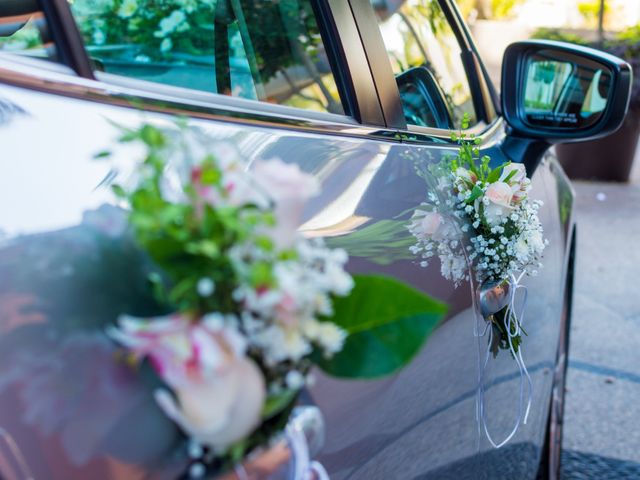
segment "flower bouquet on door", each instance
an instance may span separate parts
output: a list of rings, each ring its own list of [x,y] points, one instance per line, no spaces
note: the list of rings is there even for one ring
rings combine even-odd
[[[142,156],[126,176],[122,170],[112,188],[125,212],[136,242],[154,267],[149,277],[159,302],[166,307],[167,314],[152,318],[139,318],[124,314],[107,329],[108,335],[124,349],[124,357],[133,368],[150,368],[161,382],[154,395],[163,412],[182,429],[190,458],[190,476],[221,475],[239,468],[282,437],[301,390],[310,382],[312,369],[317,366],[332,375],[348,378],[372,378],[393,373],[412,359],[446,311],[443,305],[421,293],[390,278],[375,276],[352,276],[344,270],[349,257],[344,250],[328,248],[321,239],[304,238],[297,231],[306,201],[321,190],[318,180],[295,165],[276,159],[256,160],[251,166],[232,144],[219,141],[182,121],[163,129],[146,123],[135,129],[121,127],[120,143],[141,147]],[[375,358],[362,352],[379,351]],[[97,156],[111,158],[108,151]]]

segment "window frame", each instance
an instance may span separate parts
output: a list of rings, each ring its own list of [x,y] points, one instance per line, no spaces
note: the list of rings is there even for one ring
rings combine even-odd
[[[78,77],[63,79],[56,74],[53,84],[45,70],[39,71],[34,79],[34,70],[29,69],[31,78],[19,75],[3,81],[20,86],[37,86],[38,90],[77,98],[150,111],[227,122],[361,138],[373,138],[387,142],[435,143],[444,144],[451,143],[449,130],[426,127],[406,127],[398,90],[385,49],[378,49],[377,63],[371,59],[372,45],[384,46],[376,20],[373,28],[361,30],[363,19],[376,17],[369,0],[314,0],[319,7],[318,24],[325,34],[323,38],[328,55],[333,58],[332,71],[346,89],[340,94],[344,106],[350,110],[351,115],[340,115],[314,111],[169,86],[120,76],[117,81],[100,72],[94,72],[69,6],[66,0],[37,0],[41,6],[47,5],[47,19],[56,24],[56,45],[63,45],[73,61],[69,62]],[[460,43],[475,57],[476,75],[469,79],[473,97],[491,110],[496,106],[495,93],[466,27],[455,6],[448,0],[438,0]],[[482,121],[466,131],[476,134],[482,141],[494,139],[496,132],[504,130],[502,117],[494,114],[490,121]],[[71,22],[71,26],[64,30],[65,22]]]
[[[78,76],[90,79],[94,79],[93,71],[91,62],[82,42],[81,36],[66,0],[35,0],[34,3],[36,3],[44,14],[58,56],[61,63],[71,68]]]
[[[399,131],[409,141],[424,142],[434,138],[449,141],[450,131],[442,128],[408,125],[402,112],[402,104],[390,61],[382,37],[375,12],[369,0],[349,0],[354,16],[359,27],[362,42],[369,59],[372,73],[375,79],[380,97],[380,102],[383,107],[388,129]],[[501,119],[496,115],[495,96],[491,92],[491,84],[468,31],[457,9],[450,0],[437,0],[459,44],[464,56],[462,60],[465,70],[478,122],[465,131],[478,135],[494,130],[495,124]]]

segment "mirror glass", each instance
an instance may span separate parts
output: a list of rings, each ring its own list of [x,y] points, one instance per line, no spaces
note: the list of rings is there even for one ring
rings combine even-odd
[[[407,124],[411,125],[449,129],[453,127],[445,97],[434,76],[429,70],[423,67],[416,67],[399,74],[396,78],[404,114]]]
[[[608,67],[586,58],[551,50],[540,50],[529,57],[526,66],[523,105],[526,122],[533,126],[553,127],[571,129],[587,128],[595,124],[602,116],[609,98],[612,81],[612,75]]]

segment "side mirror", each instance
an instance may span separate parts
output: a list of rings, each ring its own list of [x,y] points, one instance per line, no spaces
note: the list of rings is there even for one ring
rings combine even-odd
[[[450,114],[445,95],[432,73],[426,67],[415,67],[397,75],[396,80],[400,96],[402,101],[403,111],[406,122],[410,125],[448,129],[453,128]]]
[[[578,141],[602,137],[618,129],[627,113],[632,83],[632,70],[628,63],[612,55],[593,49],[554,41],[532,40],[511,44],[505,51],[502,70],[502,105],[505,118],[516,134],[528,138],[545,140],[549,143]]]

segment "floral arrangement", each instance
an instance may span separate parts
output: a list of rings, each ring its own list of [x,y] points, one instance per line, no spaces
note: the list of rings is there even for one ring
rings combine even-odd
[[[441,162],[422,174],[430,185],[427,202],[414,212],[409,229],[418,242],[410,248],[413,254],[420,256],[422,266],[427,266],[431,257],[436,255],[440,258],[442,275],[457,285],[470,278],[471,271],[481,290],[491,290],[493,310],[481,305],[482,311],[493,328],[492,350],[495,356],[500,349],[511,350],[515,356],[522,341],[520,333],[522,329],[508,296],[510,283],[513,291],[524,273],[535,275],[540,265],[540,259],[547,242],[543,238],[543,230],[538,217],[538,211],[543,202],[531,200],[528,195],[531,182],[527,177],[524,165],[508,162],[491,169],[489,156],[479,158],[478,139],[459,131],[452,134],[452,140],[460,142],[459,156]],[[465,115],[462,128],[467,128],[469,116]]]
[[[344,270],[348,257],[344,250],[328,248],[321,239],[306,239],[296,232],[306,201],[320,190],[316,178],[278,159],[256,160],[250,167],[231,144],[213,140],[202,132],[179,121],[176,127],[162,129],[148,124],[136,129],[123,129],[120,142],[142,145],[146,153],[130,175],[111,187],[128,212],[128,220],[137,243],[155,266],[148,277],[167,314],[151,318],[138,318],[124,314],[107,330],[110,337],[124,348],[134,366],[150,365],[163,384],[155,390],[155,399],[166,415],[178,425],[190,443],[191,466],[199,474],[221,472],[231,468],[256,449],[266,445],[283,430],[301,389],[310,382],[311,367],[318,366],[331,375],[353,378],[367,378],[390,374],[411,360],[446,311],[443,305],[397,281],[383,277],[352,277]],[[98,157],[109,157],[111,152],[102,152]]]

